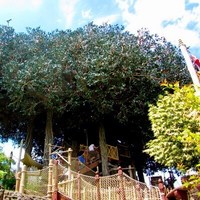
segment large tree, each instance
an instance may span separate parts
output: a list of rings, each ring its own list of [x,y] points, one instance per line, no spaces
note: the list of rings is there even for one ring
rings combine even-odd
[[[28,34],[17,34],[17,40],[13,39],[20,46],[13,49],[17,56],[9,62],[3,65],[3,80],[4,88],[14,108],[16,108],[27,117],[35,117],[39,113],[47,112],[46,134],[44,154],[46,155],[48,144],[53,142],[52,117],[59,111],[64,110],[66,116],[71,117],[71,124],[78,129],[81,124],[97,125],[99,130],[99,141],[102,157],[102,167],[104,176],[108,174],[106,150],[106,139],[108,138],[106,134],[105,123],[114,122],[122,127],[129,127],[129,131],[117,136],[128,141],[134,136],[133,143],[140,153],[138,157],[143,157],[142,150],[147,140],[151,138],[149,124],[147,117],[148,103],[154,101],[160,91],[160,83],[166,80],[172,82],[179,80],[187,81],[188,79],[184,62],[180,53],[177,48],[167,42],[164,38],[160,38],[156,35],[152,35],[146,30],[141,30],[138,35],[129,34],[123,27],[116,25],[109,25],[97,26],[91,23],[74,31],[55,31],[51,33],[46,33],[39,29],[28,29]],[[138,169],[142,177],[142,167],[143,162],[139,159]],[[110,132],[109,139],[116,133]]]
[[[134,124],[140,132],[134,135],[129,135],[129,137],[139,138],[135,144],[139,144],[141,152],[145,142],[145,132],[149,130],[144,126],[144,118],[148,125],[146,118],[148,107],[148,103],[154,100],[159,92],[160,83],[166,80],[174,83],[177,79],[187,81],[188,79],[187,73],[185,73],[185,66],[180,53],[177,48],[167,42],[164,38],[160,38],[156,35],[150,35],[147,30],[143,30],[136,36],[125,31],[123,27],[116,25],[115,26],[109,25],[97,26],[92,23],[73,32],[73,37],[70,38],[70,46],[68,50],[69,56],[66,61],[70,71],[75,71],[74,77],[76,85],[75,90],[74,103],[75,107],[83,108],[87,108],[86,112],[87,116],[85,121],[93,121],[99,128],[99,141],[102,158],[102,167],[104,175],[108,174],[106,149],[105,122],[110,119],[115,120],[119,123],[129,126]],[[123,134],[124,139],[125,138],[127,134]],[[137,167],[142,169],[141,165]],[[135,132],[131,131],[132,134]]]
[[[25,116],[28,122],[27,125],[29,132],[26,142],[31,144],[32,139],[33,121],[38,114],[46,112],[46,125],[45,132],[44,155],[44,161],[47,165],[49,155],[48,154],[49,144],[53,145],[53,128],[52,121],[54,112],[60,112],[65,106],[64,101],[68,96],[71,85],[64,78],[63,66],[65,67],[63,62],[66,55],[66,41],[63,41],[63,35],[67,34],[66,32],[58,31],[50,33],[46,33],[38,28],[34,29],[27,29],[28,34],[16,34],[14,41],[21,45],[16,45],[14,50],[13,59],[9,62],[3,65],[3,85],[11,102],[10,106]]]

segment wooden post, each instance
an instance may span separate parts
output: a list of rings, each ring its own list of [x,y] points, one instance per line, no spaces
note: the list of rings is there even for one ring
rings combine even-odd
[[[58,198],[58,160],[56,160],[54,161],[55,165],[55,171],[54,176],[52,175],[53,176],[52,179],[53,180],[54,180],[52,183],[52,189],[53,187],[52,192],[52,198],[53,200],[57,200]]]
[[[81,183],[80,174],[79,172],[77,178],[78,192],[78,200],[81,200]]]
[[[120,182],[119,193],[120,196],[122,196],[122,200],[126,200],[124,186],[124,181],[123,172],[121,167],[118,167],[118,178]]]
[[[47,199],[50,200],[52,199],[52,180],[53,166],[53,160],[51,159],[49,160],[49,164],[48,179],[48,186],[47,190],[48,188],[47,193]]]
[[[128,169],[130,177],[133,178],[133,174],[131,165],[128,166],[129,170]]]
[[[69,189],[69,196],[72,198],[73,197],[74,185],[72,180],[74,179],[74,175],[72,173],[71,178]]]
[[[97,195],[97,200],[100,200],[101,198],[100,193],[100,189],[99,180],[100,182],[99,174],[97,171],[95,174],[95,180]]]
[[[20,184],[20,180],[21,172],[17,172],[16,175],[16,180],[15,191],[18,192],[19,192]]]
[[[52,146],[49,142],[49,161],[51,159],[52,147]]]
[[[111,200],[111,187],[108,187],[108,200]]]
[[[72,161],[71,163],[72,157],[72,151],[74,151],[70,148],[68,148],[68,180],[72,179],[71,178],[71,167]]]
[[[25,164],[22,168],[21,176],[20,185],[19,191],[20,193],[24,193],[25,179],[26,172],[26,168]]]

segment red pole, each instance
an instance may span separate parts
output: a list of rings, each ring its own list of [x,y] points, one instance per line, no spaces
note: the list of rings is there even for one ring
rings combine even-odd
[[[118,177],[120,182],[119,193],[121,193],[122,199],[122,200],[126,200],[125,192],[124,187],[124,181],[123,172],[121,167],[122,166],[118,167]]]
[[[55,163],[55,177],[54,178],[55,182],[54,185],[55,183],[54,187],[54,191],[58,191],[58,160],[56,160]]]

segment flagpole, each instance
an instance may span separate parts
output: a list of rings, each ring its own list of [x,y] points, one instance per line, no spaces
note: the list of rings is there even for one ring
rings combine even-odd
[[[200,82],[197,74],[195,69],[193,65],[190,57],[187,50],[186,45],[181,41],[183,40],[179,39],[179,46],[184,57],[186,62],[186,64],[191,76],[195,90],[198,96],[200,96]]]

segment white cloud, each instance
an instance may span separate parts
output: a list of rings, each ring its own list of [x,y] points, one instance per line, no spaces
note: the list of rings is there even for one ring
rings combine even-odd
[[[181,27],[177,26],[168,26],[160,33],[165,36],[167,40],[172,42],[174,45],[178,46],[178,40],[180,39],[188,46],[194,47],[195,46],[200,46],[200,42],[199,35],[198,33],[192,30],[185,29]]]
[[[91,14],[91,10],[89,9],[90,10],[85,10],[81,12],[82,17],[85,19],[91,19],[92,15]]]
[[[32,0],[32,5],[35,7],[40,7],[42,3],[42,0]]]
[[[106,23],[113,24],[116,20],[118,16],[119,15],[109,15],[107,16],[106,16],[94,19],[93,22],[94,20],[94,24],[99,25],[105,24]]]
[[[43,1],[43,0],[17,0],[18,1],[10,0],[0,0],[0,8],[3,9],[1,8],[9,9],[13,8],[19,10],[33,9],[37,9],[42,5]]]
[[[177,46],[178,39],[182,39],[188,46],[195,46],[200,45],[200,34],[199,36],[200,28],[200,5],[192,10],[185,10],[185,0],[137,0],[133,5],[133,2],[129,0],[115,0],[122,12],[122,18],[125,23],[127,30],[134,33],[141,28],[148,28],[152,33],[156,33],[160,35],[160,36],[164,36],[170,41]],[[192,22],[196,23],[197,30],[189,30],[188,24]],[[169,22],[168,26],[163,26],[163,22]],[[199,2],[199,0],[194,0],[190,2]],[[134,12],[130,12],[130,10],[134,10]]]
[[[138,0],[135,5],[136,15],[137,15],[147,20],[147,23],[151,21],[150,20],[154,19],[153,20],[158,23],[162,22],[163,19],[167,20],[171,20],[176,18],[183,14],[185,3],[184,5],[184,0],[175,0],[177,1],[171,0],[150,0],[152,1],[146,0]],[[153,23],[154,23],[154,21],[152,21],[150,22]]]
[[[124,11],[129,9],[129,6],[131,6],[133,2],[133,0],[116,0],[116,2],[121,10],[125,10]]]
[[[68,28],[72,25],[73,19],[75,15],[76,9],[76,4],[77,4],[79,0],[60,0],[59,5],[60,3],[60,9],[62,12],[65,18],[66,23],[66,27]]]
[[[189,3],[199,3],[199,0],[188,0]]]

